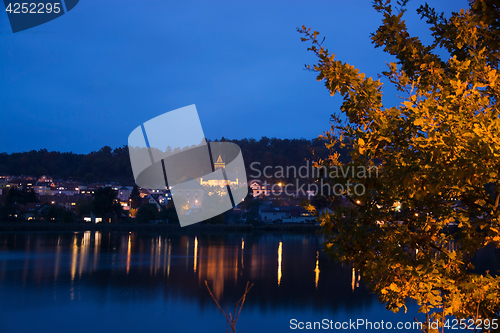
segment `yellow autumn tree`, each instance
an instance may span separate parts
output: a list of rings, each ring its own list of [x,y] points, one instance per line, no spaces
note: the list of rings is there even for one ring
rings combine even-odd
[[[347,166],[359,168],[378,167],[378,177],[365,177],[348,173],[344,179],[327,178],[331,185],[349,180],[353,184],[362,184],[367,191],[358,196],[346,190],[343,194],[353,204],[322,216],[323,231],[326,236],[325,251],[334,258],[351,264],[362,273],[364,281],[393,312],[405,309],[408,298],[418,301],[419,311],[427,314],[427,320],[439,320],[441,329],[451,325],[450,320],[462,320],[473,329],[482,326],[486,332],[499,327],[500,278],[497,272],[475,270],[472,261],[477,252],[486,247],[500,248],[499,202],[500,198],[500,74],[498,70],[500,50],[500,6],[497,0],[469,0],[469,7],[447,17],[426,4],[418,9],[418,13],[429,25],[434,40],[431,45],[424,45],[419,38],[410,34],[404,20],[406,0],[392,5],[390,1],[375,0],[373,8],[383,16],[382,24],[372,36],[373,43],[396,58],[382,74],[396,87],[402,104],[391,106],[382,105],[383,83],[366,76],[350,64],[337,60],[318,38],[319,33],[303,26],[299,31],[303,36],[302,41],[311,43],[310,49],[318,58],[317,64],[307,67],[318,73],[317,80],[323,81],[331,95],[339,94],[344,98],[340,112],[332,115],[333,129],[324,135],[329,140],[328,147],[340,144],[351,148],[351,160]],[[342,164],[333,153],[330,158],[318,163],[325,168],[324,176]]]

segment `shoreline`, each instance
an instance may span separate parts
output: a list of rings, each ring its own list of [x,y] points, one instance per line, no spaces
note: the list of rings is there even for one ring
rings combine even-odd
[[[117,231],[123,231],[127,232],[132,231],[159,232],[167,231],[172,232],[186,233],[204,231],[227,232],[243,232],[266,231],[311,232],[320,231],[321,227],[314,224],[302,224],[298,223],[251,225],[239,224],[196,224],[185,227],[180,227],[179,225],[167,224],[100,224],[78,223],[52,223],[30,222],[0,222],[0,232],[27,232],[50,231],[108,231],[112,232]]]

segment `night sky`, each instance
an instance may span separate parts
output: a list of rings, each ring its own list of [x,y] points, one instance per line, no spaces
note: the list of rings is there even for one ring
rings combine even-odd
[[[370,33],[376,31],[382,18],[371,6],[371,1],[180,1],[81,0],[75,8],[61,17],[37,27],[13,34],[5,11],[0,16],[0,152],[17,152],[42,149],[88,153],[107,145],[113,148],[126,145],[129,133],[140,124],[163,113],[192,104],[196,104],[205,135],[209,139],[228,138],[232,139],[270,137],[312,139],[328,129],[330,114],[337,112],[341,103],[341,96],[331,97],[323,84],[315,81],[316,74],[304,70],[304,63],[313,64],[316,60],[312,53],[306,51],[309,44],[301,42],[297,27],[306,25],[326,36],[325,46],[340,60],[348,62],[374,78],[386,68],[385,62],[395,60],[371,44]],[[406,14],[410,35],[419,35],[427,44],[431,39],[427,26],[414,11],[424,1],[411,1]],[[467,0],[429,1],[438,10],[447,14],[467,7]],[[386,88],[390,96],[383,97],[387,107],[399,103],[394,90]]]

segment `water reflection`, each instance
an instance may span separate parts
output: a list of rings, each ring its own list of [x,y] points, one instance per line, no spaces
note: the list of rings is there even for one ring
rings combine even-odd
[[[131,237],[132,237],[130,232],[128,236],[127,249],[127,265],[126,269],[127,271],[127,275],[129,274],[130,268],[131,250],[131,243],[132,245]]]
[[[346,285],[359,286],[359,275],[356,282],[356,273],[333,262],[321,252],[322,238],[317,235],[281,234],[202,234],[190,235],[168,234],[144,234],[133,232],[120,233],[114,232],[85,231],[74,233],[9,233],[0,235],[0,282],[3,288],[9,285],[14,288],[33,288],[42,291],[52,284],[53,299],[63,298],[73,301],[90,294],[89,287],[99,291],[116,289],[140,297],[157,293],[160,289],[167,299],[175,295],[204,302],[210,301],[204,289],[204,280],[208,281],[214,295],[218,300],[229,301],[237,300],[242,289],[248,280],[255,284],[253,302],[275,306],[324,307],[335,308],[371,300],[372,296],[363,289],[355,300],[346,293]],[[320,272],[324,283],[319,284]],[[252,297],[248,304],[252,307]],[[321,271],[319,265],[321,259],[322,263]]]
[[[167,279],[170,275],[171,257],[171,244],[170,239],[168,239],[167,244],[168,244],[167,257],[168,264],[167,265],[167,275],[166,273]]]
[[[355,278],[356,280],[355,268],[352,268],[352,273],[351,286],[353,292],[355,288]]]
[[[197,259],[198,251],[198,242],[197,237],[195,237],[194,246],[194,265],[193,269],[196,274]]]
[[[318,289],[319,275],[320,272],[319,267],[319,251],[317,251],[316,258],[316,266],[314,272],[315,270],[315,283],[316,289]]]
[[[240,327],[248,332],[284,332],[289,330],[288,321],[292,318],[308,320],[363,318],[373,320],[387,319],[390,314],[364,287],[360,279],[360,271],[335,263],[321,251],[323,238],[316,234],[272,233],[229,233],[207,234],[193,232],[184,234],[85,231],[74,233],[0,233],[0,333],[46,331],[53,333],[66,332],[69,326],[73,332],[97,332],[118,331],[122,333],[135,332],[218,332],[225,329],[225,321],[205,288],[205,279],[222,306],[233,306],[241,296],[247,282],[254,283],[243,309]],[[491,263],[493,257],[499,258],[493,250],[481,255]],[[406,319],[412,321],[416,311],[415,306]],[[74,322],[86,322],[81,326],[72,328]],[[25,320],[38,315],[33,321]]]
[[[242,238],[241,245],[241,265],[243,269],[244,267],[244,259],[243,255],[245,246],[244,238]]]
[[[99,250],[101,242],[101,235],[100,231],[95,231],[94,236],[94,265],[93,269],[95,270],[97,269],[99,253]]]
[[[282,273],[281,265],[282,261],[282,242],[279,242],[278,253],[278,287],[281,283]]]
[[[359,270],[356,272],[355,268],[352,268],[352,271],[351,286],[353,292],[356,289],[354,288],[359,288],[360,284],[361,275]],[[357,279],[356,277],[357,275]]]

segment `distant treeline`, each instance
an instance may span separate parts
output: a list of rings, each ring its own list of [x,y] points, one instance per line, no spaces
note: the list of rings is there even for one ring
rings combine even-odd
[[[87,183],[98,182],[117,182],[123,184],[133,184],[134,180],[130,162],[128,148],[125,146],[113,149],[107,145],[99,150],[86,154],[78,154],[70,152],[50,152],[44,149],[12,154],[0,153],[0,174],[17,175],[32,175],[38,177],[45,175],[49,175],[56,179],[71,179]],[[258,141],[254,139],[228,140],[224,138],[215,141],[226,141],[236,143],[241,148],[248,174],[253,172],[249,168],[252,162],[261,162],[254,164],[254,169],[257,165],[261,169],[267,166],[294,166],[299,167],[305,164],[305,160],[316,160],[320,158],[324,159],[330,154],[325,145],[325,141],[318,139],[309,140],[305,139],[280,139],[263,137]],[[342,156],[347,157],[346,151],[336,149]]]

